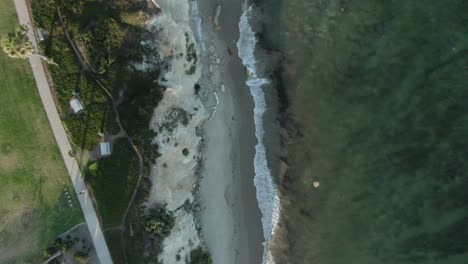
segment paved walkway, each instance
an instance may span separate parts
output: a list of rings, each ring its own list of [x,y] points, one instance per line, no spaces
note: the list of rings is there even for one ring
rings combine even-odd
[[[80,203],[88,227],[92,237],[98,258],[101,264],[113,264],[98,218],[92,202],[87,192],[80,194],[86,187],[77,163],[75,159],[69,156],[69,151],[72,150],[65,131],[63,127],[53,99],[40,56],[31,56],[29,60],[30,62],[40,96],[54,135],[67,169]],[[25,0],[14,0],[20,24],[31,24],[28,9]],[[34,48],[38,46],[31,30],[29,36]]]

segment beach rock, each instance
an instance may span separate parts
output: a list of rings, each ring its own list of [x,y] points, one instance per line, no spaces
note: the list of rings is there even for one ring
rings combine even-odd
[[[210,53],[214,53],[215,51],[215,47],[212,45],[208,47],[210,48],[208,49]]]

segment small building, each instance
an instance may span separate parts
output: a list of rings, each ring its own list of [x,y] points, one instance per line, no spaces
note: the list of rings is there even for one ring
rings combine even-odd
[[[44,41],[45,40],[44,33],[42,28],[38,28],[37,31],[38,37],[40,41]]]
[[[83,112],[84,110],[83,104],[78,96],[74,96],[70,101],[70,105],[71,109],[74,114],[79,114]]]
[[[112,151],[111,148],[111,143],[109,142],[101,142],[100,145],[100,156],[102,157],[106,157],[110,156]]]

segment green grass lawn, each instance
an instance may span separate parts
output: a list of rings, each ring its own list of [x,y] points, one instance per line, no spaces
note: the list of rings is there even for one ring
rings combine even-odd
[[[78,223],[83,222],[83,216],[66,171],[40,100],[28,61],[8,58],[4,53],[0,51],[0,202],[0,263],[39,263],[42,258],[42,252],[55,237]],[[0,36],[13,31],[17,23],[17,16],[14,8],[13,1],[0,1]],[[64,187],[68,189],[71,196],[73,207],[68,206],[64,191]]]
[[[128,204],[129,200],[133,193],[136,183],[137,177],[133,177],[138,173],[137,163],[137,159],[129,145],[126,139],[120,139],[114,142],[111,156],[94,163],[91,167],[95,166],[95,170],[89,170],[85,175],[85,179],[90,183],[93,188],[93,194],[98,202],[98,209],[103,217],[102,221],[105,228],[112,228],[119,227],[121,222],[122,216]]]

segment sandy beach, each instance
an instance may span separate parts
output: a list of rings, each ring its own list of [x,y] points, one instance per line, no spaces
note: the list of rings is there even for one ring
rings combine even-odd
[[[247,77],[246,71],[238,55],[236,44],[239,38],[239,23],[242,11],[242,2],[194,1],[180,1],[160,0],[161,13],[147,23],[153,37],[142,44],[148,48],[157,48],[158,52],[154,55],[148,54],[144,61],[135,66],[143,70],[154,67],[153,62],[165,61],[166,69],[160,81],[167,89],[162,100],[154,112],[150,127],[159,135],[154,139],[160,154],[151,170],[152,189],[147,203],[148,207],[163,207],[175,216],[175,225],[169,236],[164,239],[159,261],[163,263],[174,263],[181,259],[189,260],[193,250],[209,250],[214,263],[225,264],[235,263],[256,264],[262,263],[264,237],[254,181],[254,161],[256,140],[254,123],[253,100],[249,88],[245,84]]]
[[[201,215],[202,233],[215,264],[220,263],[262,263],[263,248],[262,244],[263,238],[260,213],[256,197],[253,181],[254,174],[253,163],[256,140],[254,132],[253,113],[253,101],[248,88],[245,84],[246,78],[246,73],[241,61],[237,55],[236,43],[239,36],[239,20],[242,10],[242,1],[220,1],[210,0],[200,2],[199,6],[205,51],[205,55],[202,59],[204,70],[200,84],[202,88],[201,92],[209,108],[217,105],[216,111],[204,124],[204,142],[205,147],[203,156],[202,179],[200,183],[200,202],[203,209]],[[215,30],[215,26],[208,17],[215,17],[217,5],[221,5],[221,12],[219,16],[219,30]],[[210,73],[210,58],[219,58],[221,63]]]

